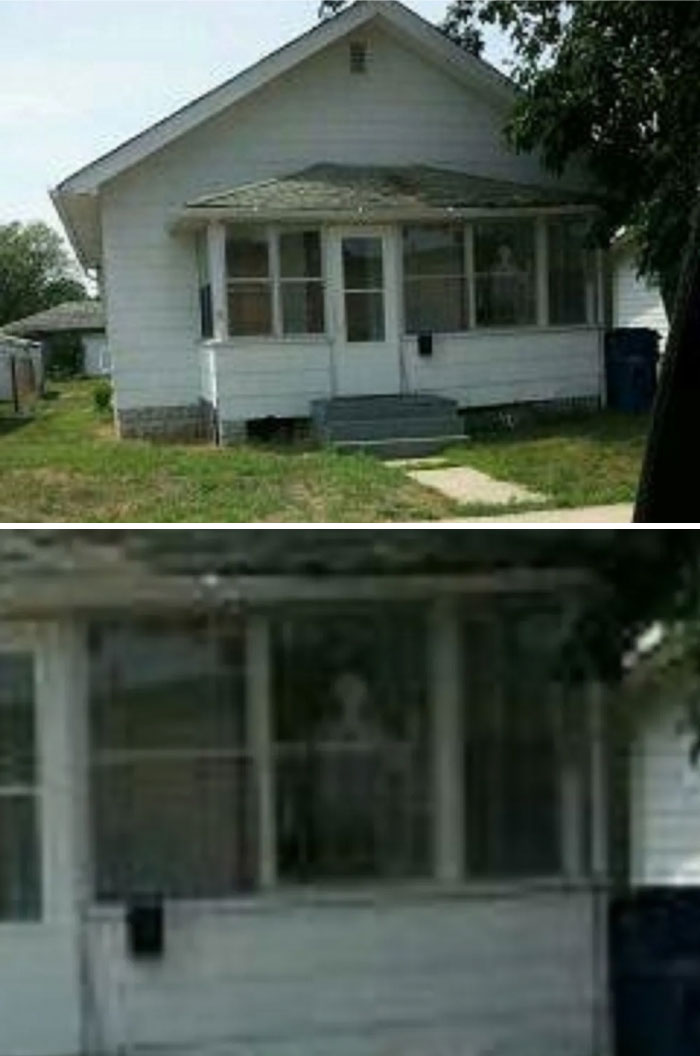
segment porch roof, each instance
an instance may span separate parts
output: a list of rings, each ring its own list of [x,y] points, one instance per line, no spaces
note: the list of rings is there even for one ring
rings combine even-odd
[[[443,220],[469,214],[474,211],[496,209],[535,209],[594,208],[594,197],[578,190],[516,183],[483,177],[467,173],[424,166],[392,167],[338,165],[321,163],[294,174],[245,185],[190,201],[185,205],[184,218],[224,218],[243,221],[260,220],[307,220],[311,218],[379,220],[397,218],[431,218]]]

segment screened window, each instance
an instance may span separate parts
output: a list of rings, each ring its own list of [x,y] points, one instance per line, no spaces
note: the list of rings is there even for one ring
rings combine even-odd
[[[279,237],[281,311],[283,333],[288,335],[319,334],[325,331],[324,288],[320,231],[314,230],[281,233]]]
[[[479,326],[506,326],[535,324],[536,318],[536,256],[534,223],[527,221],[504,221],[499,220],[474,224],[475,289],[477,322]]]
[[[277,806],[278,870],[282,881],[310,882],[413,877],[430,873],[428,844],[429,806],[427,767],[428,733],[425,694],[423,622],[417,613],[409,613],[404,606],[379,610],[349,610],[343,614],[297,614],[277,624],[274,646],[275,682],[274,747]]]
[[[385,340],[384,270],[383,255],[383,240],[379,237],[358,237],[344,237],[342,247],[347,339],[349,343],[365,343]]]
[[[266,231],[228,233],[226,245],[228,288],[229,330],[233,336],[251,336],[270,335],[273,331],[273,286],[270,263],[270,251]]]
[[[403,240],[405,326],[408,333],[431,332],[460,332],[468,327],[467,293],[465,263],[464,229],[460,227],[422,226],[404,229]]]
[[[93,628],[90,642],[93,817],[97,896],[103,900],[121,900],[134,893],[158,893],[171,898],[223,897],[251,887],[256,873],[256,847],[250,759],[247,746],[242,636],[235,622],[224,629],[210,622],[140,622],[106,623]]]
[[[492,621],[468,623],[465,642],[465,773],[466,777],[465,810],[468,871],[473,876],[488,878],[558,875],[562,870],[560,831],[560,762],[558,740],[558,719],[553,688],[553,658],[550,644],[554,634],[554,616],[543,614],[539,617],[531,608],[502,615]]]
[[[38,919],[41,911],[40,859],[36,784],[38,779],[36,757],[34,667],[31,655],[0,653],[0,920],[19,920]]]
[[[198,234],[196,238],[196,247],[200,316],[200,333],[203,338],[211,338],[213,334],[213,313],[211,283],[206,238],[205,234]]]
[[[594,283],[593,278],[593,254],[587,243],[588,221],[570,217],[549,221],[548,225],[549,297],[549,320],[551,324],[569,325],[593,322],[595,316],[593,300]]]

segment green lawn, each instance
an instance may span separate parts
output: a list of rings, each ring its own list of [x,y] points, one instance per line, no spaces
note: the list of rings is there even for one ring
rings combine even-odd
[[[624,503],[634,501],[649,422],[646,416],[601,412],[548,421],[507,432],[476,436],[463,447],[454,447],[445,452],[446,465],[468,465],[500,479],[520,483],[550,497],[547,508],[557,508]]]
[[[116,440],[110,418],[93,408],[93,382],[81,381],[52,386],[51,398],[40,402],[35,419],[18,423],[9,416],[9,408],[0,408],[0,521],[175,522],[255,522],[278,521],[351,522],[431,520],[454,516],[458,508],[448,500],[410,481],[399,469],[390,468],[366,455],[341,455],[325,451],[283,450],[251,445],[225,449]]]

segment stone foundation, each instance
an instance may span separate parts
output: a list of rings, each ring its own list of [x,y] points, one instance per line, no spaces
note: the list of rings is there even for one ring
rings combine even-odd
[[[213,439],[215,414],[213,406],[202,400],[197,403],[185,405],[135,408],[118,410],[116,415],[119,434],[122,438],[189,442]]]

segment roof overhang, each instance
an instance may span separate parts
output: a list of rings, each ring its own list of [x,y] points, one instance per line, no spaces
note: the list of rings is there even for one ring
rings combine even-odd
[[[99,191],[103,185],[195,128],[248,97],[299,64],[352,33],[374,22],[439,65],[441,69],[459,81],[476,87],[496,105],[506,107],[515,99],[515,88],[509,80],[482,60],[466,52],[447,39],[441,32],[396,0],[358,0],[354,4],[333,18],[323,22],[233,78],[143,131],[62,181],[51,193],[52,200],[80,262],[87,268],[98,266],[100,261]]]

